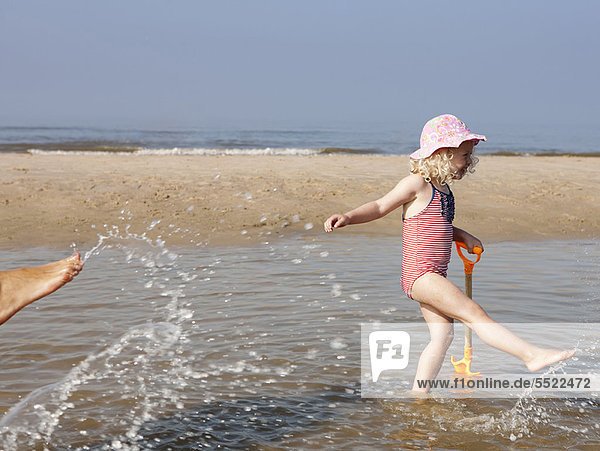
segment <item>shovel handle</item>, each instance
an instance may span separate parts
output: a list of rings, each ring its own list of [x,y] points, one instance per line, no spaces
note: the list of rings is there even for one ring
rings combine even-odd
[[[465,274],[472,274],[474,265],[480,260],[483,251],[480,247],[476,246],[473,249],[473,253],[477,255],[476,260],[472,261],[462,253],[461,248],[468,250],[467,246],[464,242],[456,241],[456,247],[457,251],[460,257],[463,261]]]

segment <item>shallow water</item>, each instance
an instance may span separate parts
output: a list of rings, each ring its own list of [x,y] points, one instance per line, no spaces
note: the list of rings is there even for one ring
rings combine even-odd
[[[385,447],[455,449],[523,447],[537,448],[600,447],[600,403],[597,398],[535,399],[525,395],[518,399],[386,400],[360,398],[360,323],[421,321],[418,306],[399,289],[400,240],[339,233],[327,235],[317,233],[247,248],[166,248],[163,243],[115,230],[95,250],[81,249],[88,254],[86,267],[78,279],[55,294],[25,309],[0,328],[0,350],[4,365],[0,395],[0,448],[5,449],[61,449],[66,447],[99,449],[198,448],[312,448]],[[474,274],[474,297],[499,322],[600,322],[599,295],[600,243],[594,241],[576,242],[508,243],[489,245]],[[40,264],[56,257],[56,250],[32,249],[22,252],[0,252],[1,267]],[[597,343],[580,343],[574,368],[598,371]],[[448,277],[462,285],[462,263],[454,256]],[[556,337],[540,336],[539,345],[554,346]],[[507,364],[515,365],[516,359],[507,356]]]

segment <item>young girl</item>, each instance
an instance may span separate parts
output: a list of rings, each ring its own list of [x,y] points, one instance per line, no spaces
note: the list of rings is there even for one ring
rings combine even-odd
[[[421,147],[410,155],[410,174],[399,182],[394,189],[379,199],[365,204],[345,214],[334,214],[325,221],[324,226],[326,233],[351,224],[366,223],[380,218],[403,205],[403,228],[402,287],[408,297],[420,303],[423,316],[428,325],[431,339],[419,358],[413,391],[429,391],[418,387],[417,380],[435,380],[453,337],[453,320],[458,319],[470,327],[487,344],[520,358],[533,373],[551,364],[571,357],[575,352],[538,348],[524,341],[490,318],[479,305],[469,298],[455,285],[445,278],[453,241],[463,241],[471,254],[475,245],[483,249],[481,241],[474,236],[452,225],[454,214],[454,197],[448,185],[455,180],[459,180],[468,172],[473,172],[478,159],[472,155],[474,146],[481,140],[486,141],[485,136],[471,133],[464,123],[452,115],[446,114],[434,118],[427,122],[422,132],[420,141]]]

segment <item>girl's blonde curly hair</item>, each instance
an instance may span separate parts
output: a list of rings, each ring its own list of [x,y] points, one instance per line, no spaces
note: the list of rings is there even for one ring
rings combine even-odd
[[[430,157],[418,160],[410,159],[410,172],[414,174],[420,174],[428,183],[433,179],[437,179],[441,184],[452,184],[457,177],[455,172],[452,167],[451,162],[454,152],[458,148],[442,148],[432,154]],[[473,173],[475,165],[478,163],[478,158],[472,154],[471,159],[471,163],[467,168],[468,173]]]

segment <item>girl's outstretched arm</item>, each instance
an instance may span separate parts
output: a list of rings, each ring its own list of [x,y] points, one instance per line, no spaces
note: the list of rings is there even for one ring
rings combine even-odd
[[[369,202],[359,207],[344,214],[334,214],[327,219],[324,224],[324,228],[326,232],[330,232],[334,229],[343,227],[352,224],[366,223],[380,218],[386,215],[400,206],[415,199],[418,193],[422,188],[425,182],[421,176],[415,174],[411,174],[400,181],[396,187],[382,197],[374,201]]]

